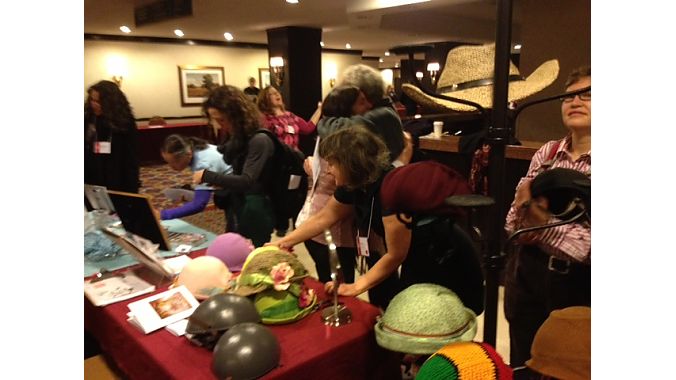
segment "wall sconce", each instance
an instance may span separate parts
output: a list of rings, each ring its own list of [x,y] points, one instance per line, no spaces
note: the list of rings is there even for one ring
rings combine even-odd
[[[271,73],[275,82],[278,87],[283,84],[284,76],[284,61],[282,57],[276,56],[270,58]]]
[[[120,87],[121,87],[122,82],[123,78],[123,76],[121,75],[113,75],[112,78],[113,82],[115,82],[119,88]]]
[[[415,75],[418,80],[422,80],[423,76],[423,72],[419,71],[417,71]]]
[[[432,62],[427,64],[427,70],[429,73],[431,78],[431,82],[433,86],[434,85],[436,80],[436,77],[439,71],[440,67],[440,66],[438,62]]]
[[[127,62],[125,58],[120,56],[108,56],[106,67],[107,65],[108,74],[112,77],[112,81],[116,83],[120,88],[124,76],[127,76],[128,72],[128,66]]]
[[[329,79],[329,84],[332,89],[336,84],[337,80],[338,72],[337,64],[334,62],[327,62],[323,68],[324,71],[325,69],[325,74]]]

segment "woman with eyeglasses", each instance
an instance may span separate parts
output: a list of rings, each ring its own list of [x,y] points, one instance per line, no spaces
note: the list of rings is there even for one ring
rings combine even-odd
[[[510,366],[515,367],[522,366],[530,356],[530,349],[536,331],[553,310],[571,306],[591,306],[591,224],[586,222],[576,222],[520,235],[517,239],[518,249],[508,257],[505,282],[505,313],[510,328]],[[566,96],[561,98],[561,109],[562,121],[569,133],[562,139],[550,141],[540,148],[533,156],[526,176],[522,178],[517,186],[514,200],[506,218],[505,229],[508,234],[523,228],[549,224],[560,220],[550,212],[548,199],[542,196],[531,197],[531,182],[539,173],[554,168],[574,169],[591,177],[591,67],[580,67],[570,74],[565,85]]]

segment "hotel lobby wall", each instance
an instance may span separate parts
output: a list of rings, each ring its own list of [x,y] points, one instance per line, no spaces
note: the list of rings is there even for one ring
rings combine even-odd
[[[353,54],[327,53],[322,53],[322,100],[331,91],[330,80],[332,78],[336,79],[338,84],[341,74],[350,65],[362,63],[361,56]]]
[[[137,118],[149,118],[156,115],[167,117],[177,117],[196,116],[202,112],[197,106],[181,107],[179,87],[178,66],[190,64],[204,66],[220,66],[224,68],[225,83],[242,88],[246,87],[250,76],[258,79],[258,68],[268,68],[268,54],[266,49],[246,48],[233,48],[206,46],[196,46],[156,43],[84,40],[84,91],[93,84],[103,79],[112,80],[108,67],[110,59],[116,59],[127,68],[122,83],[122,90],[129,100]],[[361,63],[361,58],[358,54],[322,53],[322,100],[331,89],[330,80],[334,74],[337,80],[344,69],[353,64]]]
[[[243,88],[248,85],[248,77],[252,76],[258,79],[258,67],[268,67],[268,55],[266,49],[230,48],[203,46],[185,46],[172,44],[106,41],[93,41],[85,40],[84,45],[84,89],[102,79],[111,80],[111,75],[108,71],[108,65],[111,59],[117,58],[126,68],[127,74],[123,77],[122,88],[130,102],[137,118],[148,118],[155,115],[174,117],[199,115],[201,111],[198,106],[182,107],[180,98],[178,65],[223,66],[225,83]]]

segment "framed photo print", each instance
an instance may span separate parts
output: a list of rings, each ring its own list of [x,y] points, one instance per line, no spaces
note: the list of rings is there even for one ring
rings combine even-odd
[[[224,84],[224,71],[223,67],[184,65],[178,66],[181,102],[181,106],[198,106],[202,104],[211,88],[220,86]]]
[[[270,74],[269,68],[260,68],[258,69],[259,73],[259,87],[261,90],[270,85],[271,85]]]

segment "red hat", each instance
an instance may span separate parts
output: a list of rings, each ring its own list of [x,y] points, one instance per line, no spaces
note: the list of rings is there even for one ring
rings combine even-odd
[[[405,165],[392,170],[386,176],[383,181],[380,192],[383,209],[391,212],[404,213],[411,215],[420,213],[431,214],[457,214],[462,213],[458,208],[446,205],[444,201],[448,196],[471,194],[470,188],[465,178],[457,172],[448,166],[435,161],[428,160]]]

